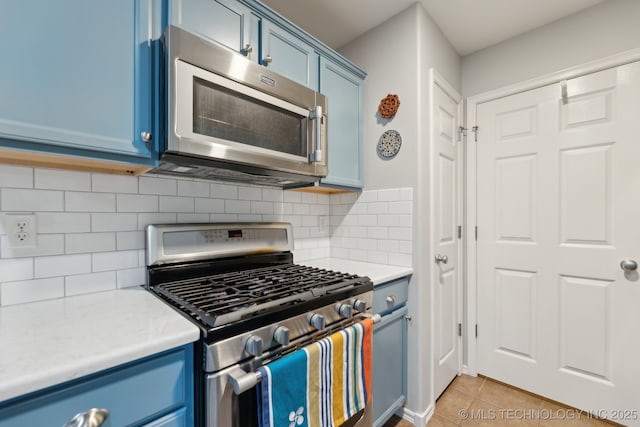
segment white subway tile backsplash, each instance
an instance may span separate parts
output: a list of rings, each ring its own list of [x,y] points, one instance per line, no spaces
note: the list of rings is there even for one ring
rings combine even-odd
[[[195,212],[210,213],[225,213],[225,200],[223,199],[197,198],[195,200]]]
[[[178,213],[177,216],[177,223],[206,223],[210,221],[210,217],[208,213]]]
[[[210,215],[210,218],[211,222],[237,222],[238,220],[238,214],[231,214],[215,213]]]
[[[208,198],[210,195],[210,185],[208,182],[196,181],[178,181],[178,196],[197,197],[203,197]]]
[[[262,188],[262,200],[266,201],[277,202],[282,202],[283,200],[283,193],[281,190],[264,188],[263,190]]]
[[[251,200],[255,201],[262,200],[262,189],[257,187],[239,186],[238,189],[238,199],[243,200]]]
[[[225,213],[247,214],[251,214],[251,202],[244,200],[225,200]]]
[[[87,232],[91,231],[91,217],[90,213],[55,213],[41,212],[36,214],[36,218],[37,232],[42,234],[53,233],[64,233]]]
[[[129,194],[138,192],[138,178],[124,175],[102,174],[94,173],[92,176],[92,184],[91,191],[94,192],[117,193],[122,193]]]
[[[51,212],[64,210],[64,194],[62,191],[42,190],[22,189],[2,188],[0,191],[0,206],[3,211],[46,211]]]
[[[139,194],[164,195],[173,196],[177,195],[177,181],[173,179],[169,179],[153,177],[139,177]]]
[[[184,213],[195,212],[194,198],[188,197],[182,197],[160,196],[159,201],[159,212],[171,212]]]
[[[116,212],[116,194],[80,192],[64,192],[64,210],[68,212]],[[48,209],[40,209],[45,211]]]
[[[159,196],[153,195],[141,195],[119,194],[117,196],[117,212],[158,212],[159,208],[159,201],[158,203]]]
[[[137,250],[131,250],[127,251],[123,251],[111,252],[92,254],[92,271],[96,272],[107,271],[112,271],[129,268],[139,267],[139,256]]]
[[[394,202],[390,202],[389,205],[389,214],[411,214],[412,212],[412,202],[410,201],[398,201]]]
[[[367,204],[367,213],[370,214],[388,214],[389,212],[389,203],[387,202],[374,202]]]
[[[128,232],[120,232],[116,233],[116,248],[118,251],[127,250],[136,250],[145,248],[145,231],[130,231]]]
[[[73,233],[65,235],[65,253],[70,254],[76,254],[98,252],[106,252],[116,250],[116,233],[102,232],[94,232],[92,233]]]
[[[85,274],[69,276],[65,277],[65,295],[67,296],[83,294],[111,290],[116,288],[116,271],[108,271],[108,272]]]
[[[3,305],[11,305],[50,299],[59,298],[64,296],[64,277],[57,277],[53,278],[41,279],[13,282],[9,282],[0,284],[0,300]]]
[[[0,241],[0,253],[3,258],[12,258],[33,257],[53,255],[60,255],[64,254],[64,234],[38,234],[37,239],[37,244],[35,248],[10,248],[7,236],[1,236]]]
[[[411,265],[413,189],[368,190],[361,193],[333,194],[310,193],[180,178],[150,175],[135,177],[0,165],[0,214],[18,212],[35,213],[38,227],[37,246],[33,248],[8,248],[8,237],[0,234],[0,305],[4,305],[145,284],[146,278],[145,227],[149,224],[255,221],[287,221],[293,224],[295,240],[295,262],[331,256],[382,264]]]
[[[76,274],[87,273],[91,271],[91,254],[82,254],[80,255],[44,256],[35,258],[34,269],[34,278],[40,278],[62,276]]]
[[[104,232],[127,231],[133,231],[137,229],[138,214],[134,213],[91,213],[91,228],[93,232]]]
[[[378,201],[396,201],[400,200],[400,190],[398,189],[386,189],[382,190],[378,190]]]
[[[300,203],[301,201],[301,194],[303,193],[296,191],[285,191],[283,192],[284,202],[291,203]]]
[[[6,282],[30,280],[34,278],[33,258],[19,258],[17,259],[0,260],[0,282]]]
[[[15,188],[33,188],[34,178],[34,168],[18,166],[2,164],[0,167],[0,186],[6,188],[12,187]]]
[[[136,215],[138,216],[137,230],[145,230],[146,226],[153,224],[175,224],[177,221],[177,213],[140,213]]]
[[[139,268],[123,269],[117,271],[117,287],[122,288],[146,285],[146,268],[142,267],[137,267]]]
[[[238,187],[234,185],[222,184],[216,183],[210,184],[210,197],[214,198],[223,199],[238,199]]]
[[[273,202],[252,201],[250,202],[251,212],[253,214],[273,214],[274,212],[274,206]]]
[[[81,172],[57,169],[44,169],[36,168],[34,178],[34,187],[41,189],[67,190],[78,191],[91,191],[91,174],[87,172]]]

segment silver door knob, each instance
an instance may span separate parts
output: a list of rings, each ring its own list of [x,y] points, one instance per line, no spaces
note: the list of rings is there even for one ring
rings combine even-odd
[[[246,44],[244,48],[240,49],[240,53],[246,56],[253,51],[253,48],[251,44]]]
[[[448,258],[445,254],[444,256],[439,254],[438,253],[435,257],[435,262],[438,263],[447,264],[448,262]]]
[[[623,271],[627,272],[631,272],[637,270],[638,266],[637,262],[634,260],[628,259],[624,259],[620,262],[620,266]]]
[[[263,65],[265,65],[265,66],[271,63],[273,59],[271,55],[267,55],[264,59],[263,61]]]

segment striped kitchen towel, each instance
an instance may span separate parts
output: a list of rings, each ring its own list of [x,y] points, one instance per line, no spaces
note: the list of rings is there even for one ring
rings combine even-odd
[[[366,319],[332,335],[258,369],[262,375],[262,383],[258,386],[259,414],[260,427],[338,427],[371,402],[372,332],[373,328],[371,319]]]

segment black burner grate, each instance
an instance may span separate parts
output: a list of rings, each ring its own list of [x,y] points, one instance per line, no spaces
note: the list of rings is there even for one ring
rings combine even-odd
[[[304,302],[332,292],[356,286],[361,283],[361,278],[355,275],[293,264],[237,271],[185,280],[169,282],[155,285],[155,290],[199,318],[208,326],[215,327],[236,322],[261,313],[266,313],[272,308]]]

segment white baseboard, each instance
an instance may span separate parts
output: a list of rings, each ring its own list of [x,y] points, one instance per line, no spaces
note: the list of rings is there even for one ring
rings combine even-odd
[[[397,414],[403,418],[403,419],[412,423],[417,427],[425,427],[427,423],[433,415],[435,407],[431,403],[424,412],[418,413],[410,410],[406,408],[402,408],[401,414]]]

